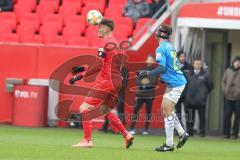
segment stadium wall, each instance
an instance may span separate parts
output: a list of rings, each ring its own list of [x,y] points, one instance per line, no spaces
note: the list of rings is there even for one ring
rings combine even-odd
[[[21,78],[26,80],[34,78],[48,79],[52,72],[59,66],[68,60],[74,57],[85,54],[96,54],[96,49],[84,48],[76,48],[53,46],[29,46],[10,44],[0,44],[0,82],[0,122],[5,123],[11,123],[12,119],[13,98],[13,94],[6,91],[5,86],[5,78]],[[138,52],[131,51],[127,52],[129,58],[129,62],[144,62],[147,55],[154,52],[157,42],[152,40],[148,40],[142,47]],[[156,113],[156,115],[160,115],[160,105],[162,98],[162,94],[164,87],[163,85],[159,85],[157,93],[161,95],[156,98],[153,108],[153,113]],[[157,128],[162,127],[162,119],[160,124],[159,119],[149,125],[152,127]],[[133,112],[133,106],[126,105],[126,112]],[[66,96],[60,94],[60,100],[66,98]],[[143,127],[145,123],[140,123],[136,126]],[[143,109],[140,114],[145,111]],[[127,120],[127,124],[129,124],[129,120]],[[80,101],[84,99],[81,97]],[[155,38],[153,36],[151,39]]]

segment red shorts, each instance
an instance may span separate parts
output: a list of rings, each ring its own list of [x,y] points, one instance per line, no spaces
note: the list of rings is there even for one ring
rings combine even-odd
[[[96,107],[100,106],[100,105],[104,104],[111,108],[113,108],[116,101],[118,97],[118,92],[121,86],[121,79],[117,79],[113,81],[108,79],[99,78],[94,84],[93,88],[92,89],[88,94],[85,100],[85,103],[92,105]]]

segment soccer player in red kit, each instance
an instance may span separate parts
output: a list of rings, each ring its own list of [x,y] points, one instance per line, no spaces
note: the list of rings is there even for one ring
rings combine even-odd
[[[82,125],[83,123],[84,137],[78,144],[72,146],[75,147],[92,147],[93,145],[91,137],[92,130],[91,126],[91,119],[102,115],[106,115],[106,116],[113,126],[117,128],[125,139],[125,147],[128,148],[132,145],[133,141],[133,135],[129,134],[120,120],[117,115],[111,112],[111,111],[118,96],[118,92],[121,87],[122,81],[121,69],[123,56],[122,58],[122,53],[117,49],[118,44],[112,33],[114,28],[114,22],[110,19],[103,19],[99,26],[98,37],[103,39],[103,43],[98,50],[98,56],[103,59],[103,65],[97,64],[89,68],[83,77],[87,77],[99,71],[100,71],[99,75],[96,80],[94,84],[93,88],[88,94],[84,102],[80,107],[80,112],[83,118]],[[112,48],[115,47],[115,49]]]

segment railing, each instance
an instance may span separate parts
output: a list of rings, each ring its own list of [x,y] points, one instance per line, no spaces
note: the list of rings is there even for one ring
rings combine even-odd
[[[137,34],[133,36],[131,40],[132,40],[133,44],[134,44],[131,49],[135,51],[137,51],[148,39],[152,34],[154,32],[155,32],[159,25],[163,23],[171,14],[174,10],[178,8],[184,0],[175,0],[173,4],[171,6],[169,0],[165,0],[165,4],[161,7],[145,25],[141,28]],[[156,22],[152,25],[152,22],[158,17],[159,17]],[[166,11],[160,16],[160,12],[161,14],[163,12],[166,7]],[[146,29],[147,29],[147,32],[143,35],[142,35]],[[140,38],[141,36],[141,40]]]

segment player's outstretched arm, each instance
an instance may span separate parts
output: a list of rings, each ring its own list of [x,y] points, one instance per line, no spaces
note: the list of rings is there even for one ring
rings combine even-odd
[[[167,69],[166,70],[166,66],[161,65],[155,69],[151,71],[148,71],[147,75],[150,76],[158,76],[162,74],[166,73]]]
[[[138,76],[141,76],[139,77],[144,76],[148,76],[157,77],[161,75],[162,74],[166,73],[167,69],[166,70],[166,66],[160,65],[159,67],[151,71],[143,71],[137,72]]]
[[[102,67],[102,63],[100,62],[98,62],[96,63],[88,69],[84,76],[84,78],[86,78],[100,71]]]

